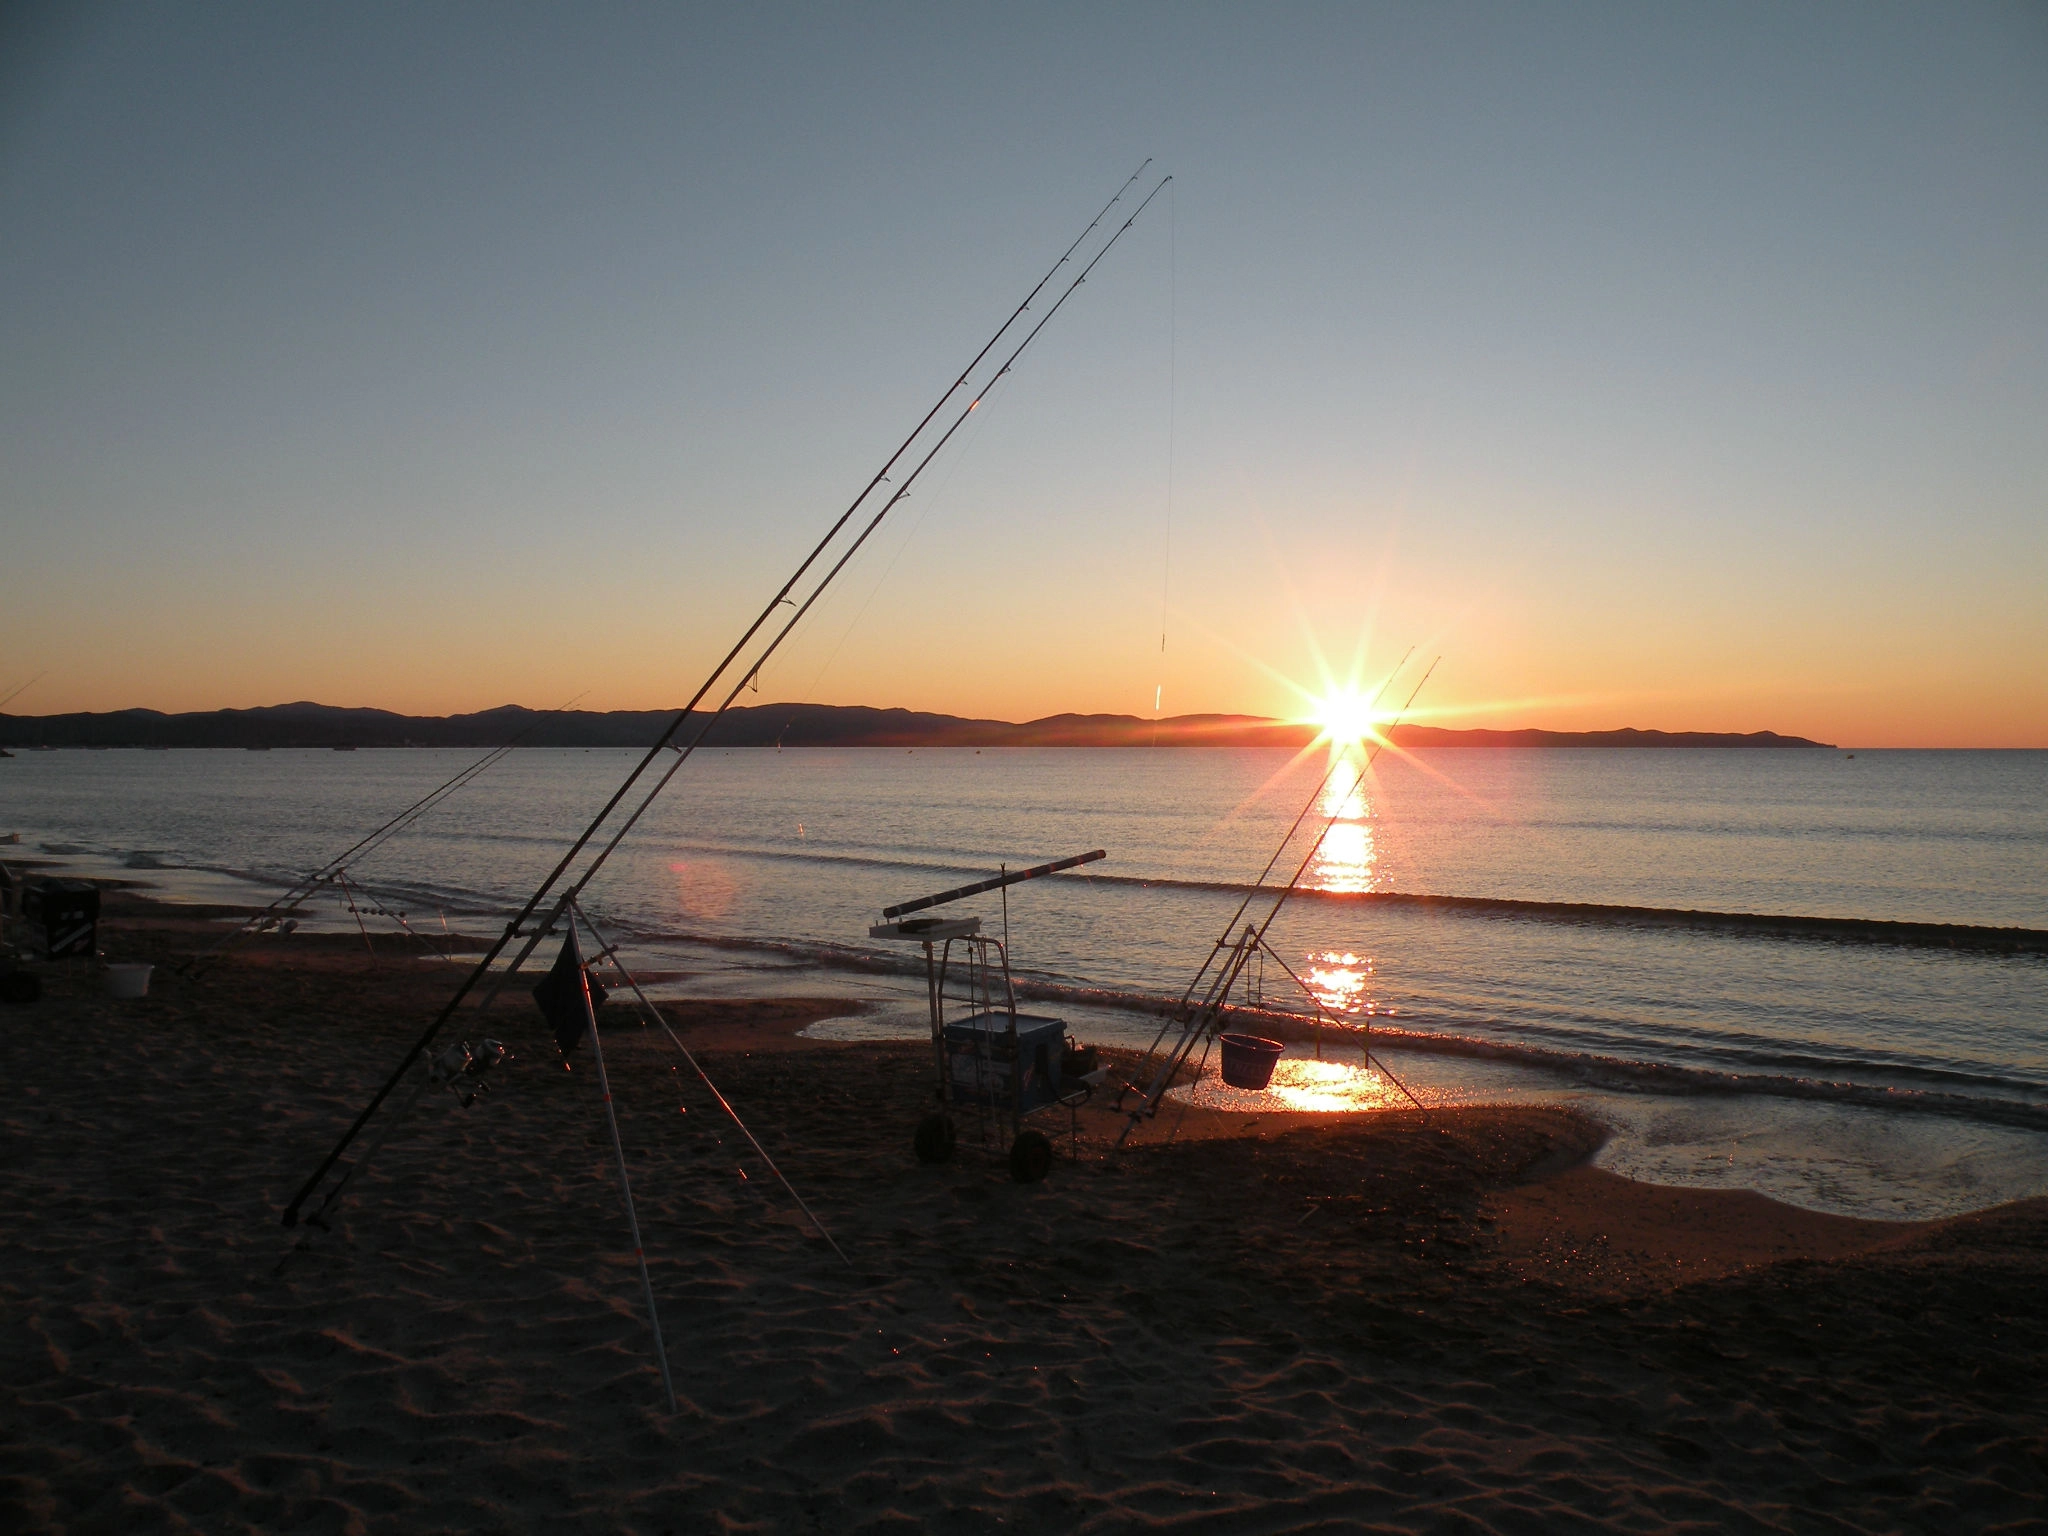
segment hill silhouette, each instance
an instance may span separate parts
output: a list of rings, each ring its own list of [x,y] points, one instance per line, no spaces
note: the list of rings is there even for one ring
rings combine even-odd
[[[467,714],[425,717],[304,701],[258,708],[172,714],[146,709],[36,716],[0,716],[0,744],[15,747],[141,747],[300,748],[425,746],[486,748],[511,742],[538,747],[646,747],[666,728],[675,711],[534,711],[514,704]],[[1154,721],[1118,714],[1061,714],[1019,723],[868,706],[774,704],[730,709],[707,737],[707,745],[734,747],[1148,747],[1229,746],[1300,747],[1315,738],[1314,726],[1249,715],[1195,714]],[[1402,725],[1392,735],[1405,747],[1682,748],[1825,747],[1825,743],[1766,731],[1743,734],[1626,729],[1589,732],[1473,729]]]

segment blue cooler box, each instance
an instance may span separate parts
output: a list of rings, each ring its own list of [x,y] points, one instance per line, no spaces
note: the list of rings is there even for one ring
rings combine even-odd
[[[1010,1106],[1014,1079],[1021,1079],[1017,1111],[1027,1112],[1057,1101],[1065,1021],[1020,1013],[1015,1015],[1016,1035],[1014,1055],[1009,1035],[1011,1016],[1006,1011],[974,1015],[944,1027],[949,1094],[954,1103]]]

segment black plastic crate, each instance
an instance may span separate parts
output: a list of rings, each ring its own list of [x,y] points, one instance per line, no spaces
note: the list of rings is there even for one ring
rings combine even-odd
[[[87,881],[56,878],[42,878],[28,881],[23,889],[22,910],[23,919],[41,934],[44,952],[50,958],[94,954],[97,948],[96,930],[101,894],[99,887]]]

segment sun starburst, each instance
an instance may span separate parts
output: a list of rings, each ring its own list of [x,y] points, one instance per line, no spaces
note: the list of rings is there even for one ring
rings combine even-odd
[[[1375,698],[1366,694],[1353,683],[1330,688],[1316,701],[1311,719],[1320,729],[1324,738],[1335,747],[1353,747],[1378,738],[1378,728],[1384,717],[1377,711]]]

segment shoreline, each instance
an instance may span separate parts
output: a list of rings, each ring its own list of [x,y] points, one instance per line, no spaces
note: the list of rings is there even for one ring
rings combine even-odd
[[[1565,1053],[1544,1047],[1513,1047],[1477,1038],[1428,1034],[1381,1018],[1369,1034],[1383,1048],[1579,1073],[1587,1085],[1601,1085],[1608,1075],[1680,1096],[1748,1091],[1796,1100],[1959,1118],[1993,1126],[2039,1127],[2046,1109],[2027,1102],[1948,1101],[1940,1094],[1808,1079],[1756,1079],[1722,1071]],[[365,943],[384,956],[403,951],[446,961],[482,953],[488,941],[459,932],[379,932],[373,941],[351,930],[298,931],[287,945],[267,936],[239,949],[251,963],[345,970],[365,954]],[[745,1049],[809,1049],[835,1040],[796,1037],[808,1024],[872,1013],[872,1000],[846,996],[825,1012],[802,1012],[806,1000],[778,987],[774,994],[735,1000],[663,996],[659,1003],[675,1022],[699,1026],[723,1008],[733,1020],[745,1020]],[[144,882],[93,878],[116,902],[108,909],[125,929],[196,941],[219,934],[228,921],[257,909],[231,903],[198,903],[157,896]],[[1355,1034],[1307,1017],[1253,1008],[1230,1008],[1230,1025],[1301,1045],[1321,1037],[1338,1042]],[[1018,981],[1019,998],[1101,1006],[1104,992]],[[1325,1111],[1291,1115],[1264,1109],[1266,1123],[1330,1124],[1346,1116]],[[695,979],[693,971],[636,971],[645,986]],[[1812,1210],[1756,1194],[1770,1204],[1822,1219],[1865,1219],[1843,1212]],[[1629,1185],[1706,1194],[1736,1194],[1727,1189],[1642,1183],[1614,1173]],[[1941,1221],[1949,1217],[1869,1217],[1883,1229]],[[838,955],[812,961],[826,969],[864,970]],[[1112,997],[1120,1006],[1150,1013],[1127,997]],[[864,1047],[887,1050],[887,1040],[863,1038]],[[1196,1116],[1217,1116],[1217,1109],[1189,1106]],[[42,860],[12,860],[16,866],[33,866]],[[729,1043],[726,1030],[718,1030],[720,1048]],[[1439,1114],[1453,1114],[1451,1106],[1431,1106]],[[794,946],[763,943],[779,953]],[[1128,1055],[1125,1050],[1103,1048],[1107,1055]],[[524,984],[511,991],[524,1000]]]
[[[1820,1212],[1888,1220],[1936,1219],[2048,1192],[2039,1170],[2039,1140],[2048,1112],[2037,1091],[2001,1080],[1863,1081],[1848,1072],[1674,1061],[1473,1032],[1462,1019],[1388,1011],[1372,1021],[1371,1042],[1400,1076],[1415,1079],[1427,1104],[1560,1103],[1576,1106],[1616,1132],[1601,1165],[1663,1185],[1753,1189]],[[664,1000],[755,991],[764,996],[825,990],[873,1000],[877,1026],[849,1017],[815,1033],[840,1040],[923,1037],[920,971],[913,956],[867,953],[825,943],[619,929],[614,934],[642,951],[640,976]],[[1026,974],[1015,983],[1019,999],[1052,1004],[1098,1047],[1145,1045],[1169,1000],[1145,994],[1035,980]],[[250,910],[236,889],[158,891],[162,871],[86,867],[71,872],[132,893],[160,924]],[[1362,1032],[1247,1003],[1229,1009],[1227,1026],[1292,1044],[1290,1054],[1363,1040]],[[452,959],[481,952],[486,942],[429,923],[416,930],[430,949]],[[309,925],[345,950],[366,940],[344,912]],[[745,957],[758,952],[778,962],[763,972]],[[1722,1143],[1759,1150],[1724,1160]],[[387,952],[400,936],[393,931],[373,942]],[[373,934],[380,907],[367,907]]]
[[[6,1016],[0,1189],[18,1218],[1,1262],[1,1504],[23,1529],[330,1526],[419,1530],[968,1529],[1122,1531],[1166,1523],[1278,1531],[1363,1523],[1419,1526],[1984,1525],[2039,1518],[2048,1417],[2035,1388],[2047,1359],[2048,1199],[1927,1223],[1829,1218],[1750,1195],[1644,1186],[1588,1166],[1598,1128],[1550,1107],[1285,1117],[1190,1110],[1170,1143],[1157,1121],[1122,1155],[1091,1155],[1122,1121],[1085,1110],[1045,1183],[1011,1184],[997,1155],[918,1166],[908,1136],[931,1093],[920,1049],[802,1040],[795,1030],[857,999],[698,999],[661,1006],[851,1261],[835,1258],[660,1037],[606,1008],[605,1047],[682,1411],[665,1413],[591,1074],[561,1070],[530,1000],[511,988],[487,1021],[515,1053],[493,1095],[466,1110],[436,1096],[394,1136],[327,1232],[274,1275],[292,1241],[276,1212],[452,985],[448,962],[371,958],[351,936],[293,935],[121,1003],[59,967],[43,1004]],[[206,933],[205,919],[113,891],[101,942],[110,959],[166,961]]]

